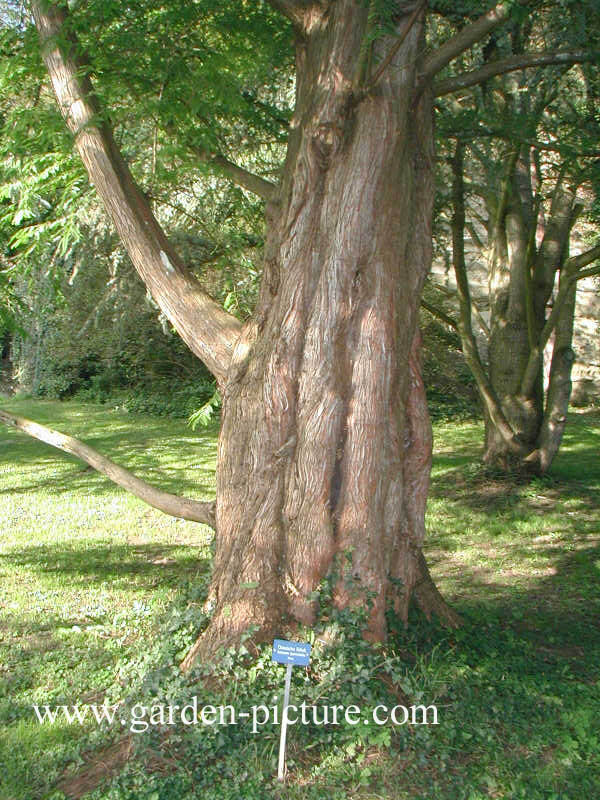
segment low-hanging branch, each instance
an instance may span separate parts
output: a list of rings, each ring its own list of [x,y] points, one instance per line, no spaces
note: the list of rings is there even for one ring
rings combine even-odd
[[[205,524],[213,528],[215,527],[215,518],[214,503],[204,502],[182,497],[162,491],[140,479],[124,468],[113,462],[88,445],[73,437],[69,436],[30,420],[0,409],[0,421],[37,439],[80,459],[121,487],[133,494],[146,503],[171,516]]]
[[[483,82],[495,76],[522,69],[539,66],[556,65],[569,65],[597,59],[599,54],[589,51],[571,50],[563,51],[523,53],[498,60],[489,62],[479,68],[459,74],[450,78],[434,83],[433,88],[433,96],[443,96]]]

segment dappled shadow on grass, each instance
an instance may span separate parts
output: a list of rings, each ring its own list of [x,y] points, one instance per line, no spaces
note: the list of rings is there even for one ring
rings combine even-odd
[[[68,470],[65,464],[57,465],[56,474],[51,478],[39,481],[23,482],[19,485],[4,489],[3,493],[13,495],[23,495],[40,490],[50,490],[58,494],[67,491],[96,496],[114,495],[115,491],[114,485],[108,478],[92,469],[86,469],[83,462],[64,456],[74,463]],[[131,471],[134,475],[161,490],[180,496],[195,498],[214,498],[215,487],[212,483],[186,479],[170,468],[168,474],[162,469],[136,467],[128,457],[120,460],[113,458],[119,465]],[[45,460],[46,464],[55,464],[64,457],[58,453],[53,457]],[[22,457],[9,459],[11,464],[27,464]],[[34,454],[29,462],[32,466],[42,463]],[[204,469],[200,474],[206,474]]]
[[[106,760],[104,745],[114,737],[114,729],[99,730],[93,723],[82,727],[60,718],[57,724],[39,724],[32,708],[33,702],[42,706],[102,704],[108,692],[111,701],[129,691],[127,666],[143,660],[148,649],[162,647],[165,621],[170,619],[171,602],[190,587],[204,587],[209,566],[206,543],[201,547],[155,543],[126,544],[85,540],[80,543],[61,542],[57,544],[17,547],[0,554],[0,570],[29,589],[29,599],[17,610],[13,604],[4,607],[0,596],[0,728],[5,728],[5,737],[0,737],[0,764],[13,749],[19,755],[0,779],[0,797],[4,798],[2,777],[9,782],[8,795],[26,799],[43,796],[57,783],[67,763],[80,763],[80,749],[100,746],[99,759]],[[198,590],[189,613],[194,618],[198,613]],[[99,760],[93,758],[89,768],[95,775]],[[90,787],[111,772],[100,771]],[[179,601],[185,610],[189,602],[187,596]]]
[[[584,662],[591,671],[598,672],[599,664],[593,654],[600,654],[600,539],[595,543],[564,552],[556,552],[559,548],[545,549],[550,565],[545,576],[522,578],[511,583],[510,575],[499,576],[481,567],[462,569],[460,594],[454,598],[457,609],[469,619],[483,619],[496,620],[500,628],[510,628],[517,631],[522,638],[539,645],[541,650],[573,657]],[[519,548],[514,557],[516,562],[528,555],[523,548]],[[432,572],[443,580],[443,567],[433,565]]]
[[[4,493],[18,495],[41,489],[64,491],[79,491],[94,495],[106,494],[114,491],[112,482],[80,460],[43,443],[22,437],[8,441],[2,438],[0,430],[0,470],[5,469],[13,474],[21,467],[27,477],[4,488]],[[192,496],[214,496],[214,484],[208,479],[214,472],[214,445],[198,448],[197,458],[198,462],[197,474],[192,481],[186,474],[192,468],[186,464],[179,466],[175,463],[160,464],[159,458],[154,462],[151,452],[147,452],[148,447],[129,443],[120,436],[115,435],[104,439],[87,438],[86,443],[98,450],[102,454],[140,478],[167,492]],[[36,480],[35,469],[42,467],[46,475],[49,468],[54,474],[41,480]],[[185,458],[189,461],[189,448],[196,446],[184,442],[179,446],[186,449]],[[152,446],[157,448],[164,445],[164,437],[153,442]],[[176,442],[170,441],[169,446],[175,449]]]
[[[595,410],[570,414],[562,446],[548,475],[539,478],[533,475],[515,473],[505,474],[481,464],[482,448],[475,445],[477,436],[483,436],[483,429],[472,425],[449,431],[443,438],[442,446],[438,447],[434,444],[431,497],[439,496],[476,510],[496,511],[521,502],[532,507],[536,506],[534,494],[546,497],[540,507],[547,508],[550,497],[575,497],[583,504],[600,506],[600,412]],[[530,485],[533,489],[527,497]]]
[[[544,603],[559,607],[569,607],[573,598],[578,598],[576,605],[585,604],[584,596],[597,603],[600,574],[600,531],[598,527],[599,507],[594,498],[572,499],[549,510],[538,496],[515,499],[514,504],[496,503],[489,516],[481,511],[465,514],[460,501],[455,501],[446,511],[452,523],[447,527],[447,519],[439,519],[439,530],[433,531],[426,545],[427,556],[437,580],[453,594],[458,593],[477,602],[505,602],[507,598],[513,598],[516,606],[520,603],[526,608],[530,605],[530,597],[543,597]],[[455,521],[462,512],[465,524]]]
[[[600,493],[593,481],[586,482],[584,475],[578,480],[549,475],[541,478],[515,474],[502,476],[495,472],[490,472],[476,464],[465,468],[466,464],[448,456],[447,460],[436,458],[436,463],[447,462],[442,474],[433,475],[430,494],[430,500],[438,497],[462,507],[493,513],[513,508],[519,504],[521,515],[536,511],[544,513],[553,508],[558,501],[573,498],[581,509],[588,508],[598,508],[600,504]],[[586,451],[590,459],[597,462],[600,456]]]
[[[468,467],[471,458],[465,433],[458,431],[463,440],[458,458],[444,453],[446,475],[435,480],[431,498],[448,512],[427,550],[435,579],[466,621],[462,630],[449,632],[412,614],[408,630],[399,623],[385,649],[402,656],[415,691],[423,691],[423,701],[439,704],[441,725],[433,729],[392,732],[391,744],[370,747],[363,762],[357,762],[348,747],[337,746],[335,736],[322,749],[294,730],[288,749],[295,761],[286,790],[293,798],[357,797],[416,798],[509,797],[541,800],[550,797],[595,797],[589,753],[593,745],[593,683],[599,679],[600,649],[600,543],[597,539],[598,502],[592,478],[568,475],[535,484],[486,479]],[[20,548],[4,553],[5,565],[49,577],[47,584],[95,590],[102,584],[145,591],[149,598],[155,588],[191,579],[196,584],[195,569],[206,575],[210,559],[180,548],[177,563],[168,563],[176,547],[158,544],[124,545],[96,542]],[[268,778],[272,753],[261,736],[235,740],[228,749],[206,755],[207,734],[184,746],[182,733],[182,751],[173,750],[173,769],[207,771],[218,781],[263,771]],[[83,660],[100,658],[103,649],[76,650],[75,638],[87,636],[57,630],[95,619],[62,618],[60,605],[42,622],[34,621],[21,644],[23,680],[31,680],[35,667],[46,679],[46,661],[53,656],[49,643],[65,648],[65,640]],[[195,613],[203,598],[191,598],[175,586],[174,600],[180,614]],[[149,636],[125,644],[123,659],[135,663],[136,651],[149,646]],[[102,745],[83,768],[87,779],[107,755]],[[254,796],[267,799],[282,796],[272,781],[263,783]],[[160,667],[161,690],[178,659],[172,657],[168,664],[144,664],[149,669]],[[231,681],[237,687],[248,679],[242,664],[232,660]],[[147,770],[143,754],[134,756],[139,774],[149,781],[156,777],[154,768]],[[373,786],[357,787],[366,765],[373,767]],[[363,680],[358,660],[350,675],[357,685]],[[169,622],[157,636],[176,639]],[[33,764],[41,745],[37,742],[26,754]],[[548,524],[548,514],[558,507],[558,524]],[[374,703],[383,698],[381,686],[373,686]],[[166,782],[157,789],[161,796],[172,795]],[[536,528],[523,523],[540,518],[546,525]],[[21,634],[20,622],[12,619],[10,631]],[[583,451],[592,454],[587,437]],[[334,693],[331,702],[346,700]],[[24,704],[19,713],[30,714]],[[83,473],[81,481],[94,479]]]
[[[33,417],[38,422],[80,439],[104,455],[158,488],[176,494],[214,496],[214,476],[217,429],[214,425],[201,434],[195,434],[182,423],[167,419],[117,413],[108,408],[78,404],[37,401],[21,402],[14,401],[5,405],[17,414]],[[83,462],[24,434],[0,426],[0,470],[10,472],[25,472],[27,476],[5,487],[4,492],[17,495],[38,489],[84,491],[90,494],[101,495],[111,491],[111,481],[88,469]],[[35,472],[40,466],[46,470],[43,480],[36,480]],[[52,477],[47,477],[47,469],[53,469]],[[165,447],[170,455],[165,458]],[[192,480],[190,470],[195,472]]]
[[[470,792],[483,796],[539,798],[593,796],[600,779],[600,766],[597,759],[600,663],[600,473],[598,413],[575,415],[550,476],[529,480],[495,475],[476,464],[466,464],[464,451],[455,458],[447,449],[436,457],[428,523],[431,533],[426,542],[427,559],[439,588],[465,620],[463,629],[451,633],[423,624],[413,616],[419,653],[435,652],[440,661],[463,671],[447,699],[446,724],[461,726],[452,749],[459,759],[451,774],[445,762],[437,761],[438,749],[432,750],[432,761],[416,784],[414,797],[463,796],[452,783],[465,780]],[[423,788],[428,773],[432,784]]]
[[[452,601],[464,620],[463,628],[451,632],[424,621],[418,612],[411,612],[408,630],[398,626],[393,635],[404,647],[408,636],[422,664],[424,699],[431,703],[431,692],[439,687],[440,728],[436,733],[436,744],[427,750],[417,777],[413,774],[414,797],[525,797],[537,800],[552,796],[569,798],[588,796],[600,779],[600,764],[597,759],[600,664],[600,541],[554,554],[552,574],[531,576],[516,585],[506,585],[493,574],[481,574],[469,566],[462,569]],[[431,568],[443,591],[443,563]],[[417,745],[415,754],[407,753],[408,762],[421,759]],[[407,776],[398,773],[398,785],[406,786]],[[518,564],[522,553],[515,553],[514,560]]]
[[[0,563],[14,567],[24,567],[39,573],[66,576],[70,585],[78,583],[86,586],[109,582],[112,587],[123,585],[132,590],[145,591],[165,585],[173,585],[184,577],[200,572],[205,572],[210,566],[206,557],[199,558],[196,549],[188,545],[185,558],[172,558],[170,554],[181,551],[181,545],[153,544],[141,544],[133,546],[120,544],[91,544],[89,540],[81,546],[66,544],[46,544],[24,548],[13,549],[0,555]]]

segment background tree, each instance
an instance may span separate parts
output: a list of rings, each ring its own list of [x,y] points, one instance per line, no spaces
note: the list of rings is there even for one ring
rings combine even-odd
[[[21,297],[20,333],[6,332],[7,352],[11,353],[11,369],[19,388],[39,394],[64,397],[79,391],[98,400],[119,392],[119,401],[135,409],[187,415],[213,394],[206,370],[171,331],[171,327],[135,275],[128,256],[107,222],[59,114],[39,53],[35,31],[22,25],[17,13],[0,23],[0,44],[5,68],[0,73],[0,196],[0,226],[4,243],[7,295],[1,310],[8,314],[8,299]],[[155,119],[158,113],[172,117],[168,104],[157,109],[156,99],[146,85],[136,93],[136,104],[126,107],[126,126],[119,121],[114,130],[136,166],[137,177],[156,214],[206,290],[242,319],[249,316],[255,297],[263,234],[262,201],[219,177],[223,167],[192,160],[186,146],[170,147]],[[263,103],[264,125],[247,90],[239,104],[255,127],[262,123],[262,148],[262,162],[266,170],[270,152],[279,148]],[[232,144],[246,160],[252,147],[239,144],[239,129]],[[156,37],[161,24],[150,19],[145,39]],[[141,37],[137,38],[135,58],[148,56]],[[113,28],[110,33],[121,53],[128,48]],[[248,68],[249,80],[258,72],[256,58]],[[120,88],[111,83],[116,98],[110,100],[120,106]],[[209,72],[219,72],[221,63],[209,65]],[[187,35],[196,50],[199,36]],[[172,56],[167,67],[177,67]],[[286,125],[284,109],[279,124]],[[281,93],[288,91],[283,79]]]
[[[569,65],[594,59],[594,21],[588,4],[578,4],[556,14],[553,9],[513,24],[508,31],[494,35],[483,50],[470,75],[482,77],[497,63],[530,65],[528,69],[492,79],[445,103],[442,128],[457,140],[450,152],[449,196],[452,255],[460,308],[459,320],[446,319],[460,334],[464,355],[477,383],[486,421],[485,461],[504,468],[521,465],[545,473],[559,447],[566,420],[571,387],[572,343],[577,280],[599,272],[600,246],[592,246],[569,258],[569,244],[575,221],[592,220],[594,189],[598,179],[597,122],[592,77],[598,67]],[[465,254],[465,239],[476,253],[475,260],[487,264],[489,278],[488,317],[485,321],[473,300]],[[449,78],[437,85],[440,94],[469,82]],[[548,380],[544,387],[544,352],[549,341],[553,345]],[[487,364],[478,347],[474,329],[479,327],[487,344]]]

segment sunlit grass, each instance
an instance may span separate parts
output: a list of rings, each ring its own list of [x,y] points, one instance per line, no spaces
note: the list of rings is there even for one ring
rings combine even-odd
[[[600,627],[600,414],[572,414],[562,449],[549,476],[531,481],[490,475],[479,466],[483,427],[476,422],[439,423],[435,430],[435,455],[427,522],[427,556],[439,587],[465,618],[464,629],[449,634],[414,618],[408,630],[394,629],[390,651],[413,653],[405,680],[443,708],[443,725],[432,731],[415,731],[361,751],[361,744],[304,752],[289,744],[297,765],[287,790],[289,798],[372,798],[573,800],[592,796],[600,776]],[[115,736],[94,726],[38,725],[31,706],[125,699],[132,681],[144,678],[144,654],[156,644],[167,609],[180,602],[182,612],[195,612],[183,589],[204,580],[210,568],[210,530],[200,525],[174,520],[144,505],[74,459],[17,432],[0,427],[0,800],[33,800],[63,797],[53,789],[67,768],[74,774]],[[130,415],[99,406],[13,399],[2,404],[18,413],[77,436],[147,480],[171,491],[202,499],[214,496],[216,428],[194,434],[182,422]],[[252,797],[276,798],[279,790],[268,784],[277,741],[268,738],[237,741],[223,767],[266,776]],[[129,794],[95,792],[98,798],[173,798],[159,768],[151,784],[142,761]],[[215,784],[215,797],[229,798],[228,790]],[[245,672],[237,670],[236,680],[241,687]]]
[[[65,726],[40,727],[33,718],[31,704],[71,704],[91,697],[100,703],[106,689],[114,683],[117,666],[152,636],[156,621],[172,599],[182,578],[206,571],[210,531],[207,527],[165,516],[113,485],[110,481],[73,458],[24,435],[0,426],[0,698],[0,725],[7,725],[0,746],[1,780],[6,783],[0,797],[31,800],[37,784],[49,783],[95,732]],[[11,411],[81,438],[150,483],[200,499],[214,495],[215,429],[194,434],[181,421],[129,415],[98,406],[41,401],[13,400],[2,404]]]

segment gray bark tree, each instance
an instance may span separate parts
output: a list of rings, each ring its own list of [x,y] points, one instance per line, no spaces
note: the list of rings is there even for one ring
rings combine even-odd
[[[464,248],[465,222],[462,146],[459,142],[453,160],[453,262],[458,288],[460,315],[457,326],[466,359],[475,378],[483,404],[486,427],[484,461],[504,469],[523,467],[542,474],[548,470],[560,445],[565,426],[571,390],[571,373],[574,357],[572,346],[577,280],[600,273],[600,266],[587,266],[600,259],[600,245],[574,257],[568,257],[570,233],[578,212],[574,188],[565,184],[565,174],[561,174],[556,182],[540,248],[534,248],[533,240],[539,222],[533,198],[517,200],[518,175],[522,178],[527,165],[517,157],[507,159],[506,171],[508,188],[502,198],[503,208],[495,207],[490,239],[491,243],[488,342],[488,366],[484,365],[478,349],[472,323],[473,305],[470,294]],[[553,337],[548,386],[544,387],[544,350]],[[557,274],[558,286],[554,293]]]
[[[470,99],[476,120],[454,134],[457,142],[450,159],[452,259],[458,293],[459,316],[456,321],[446,315],[445,321],[457,329],[466,360],[476,381],[485,415],[484,461],[502,469],[524,468],[541,474],[548,470],[559,447],[565,426],[571,389],[572,343],[577,280],[600,272],[600,246],[592,247],[575,257],[568,257],[572,229],[582,210],[580,187],[588,198],[594,197],[591,182],[597,155],[593,135],[594,123],[593,92],[585,79],[585,69],[569,73],[570,65],[597,60],[597,52],[591,47],[537,54],[524,52],[525,45],[540,35],[530,18],[501,39],[492,41],[488,54],[498,47],[514,49],[507,58],[490,60],[461,77],[438,83],[440,97],[453,88],[462,92],[476,76],[503,75],[502,64],[529,67],[528,72],[513,72],[477,91]],[[487,265],[489,284],[486,304],[490,321],[484,321],[471,295],[465,245],[468,231],[479,261]],[[478,323],[487,342],[487,364],[479,351],[473,325]],[[544,386],[544,352],[549,342],[553,342],[548,381]],[[587,99],[585,111],[571,102],[574,96]],[[465,150],[472,157],[466,165]]]

